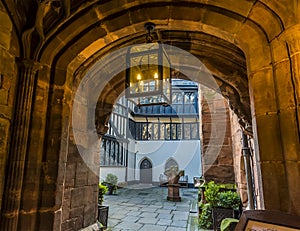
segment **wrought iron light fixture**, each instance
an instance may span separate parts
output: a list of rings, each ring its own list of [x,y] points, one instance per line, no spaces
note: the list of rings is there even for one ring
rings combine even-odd
[[[155,29],[155,24],[150,22],[144,26],[147,31],[146,38],[146,43],[135,45],[129,48],[126,55],[126,73],[125,94],[127,98],[135,102],[137,106],[162,105],[169,105],[171,102],[171,64],[168,56],[161,43],[157,42],[153,42],[153,38],[150,33]]]

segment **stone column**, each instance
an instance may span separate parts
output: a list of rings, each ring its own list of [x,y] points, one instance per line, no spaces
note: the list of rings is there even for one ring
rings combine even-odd
[[[37,63],[31,60],[23,60],[17,61],[18,69],[18,79],[16,99],[15,104],[14,118],[11,135],[12,133],[10,148],[10,153],[8,159],[8,163],[6,171],[6,176],[8,177],[6,180],[3,198],[5,198],[3,202],[1,223],[0,225],[2,230],[17,230],[18,218],[23,179],[24,173],[24,169],[26,158],[28,138],[30,126],[31,110],[32,106],[33,94],[35,86],[36,72],[41,66]]]
[[[300,184],[300,111],[299,107],[300,103],[300,24],[289,28],[282,33],[280,37],[272,42],[274,66],[274,78],[278,107],[278,113],[280,125],[279,129],[281,134],[280,138],[282,143],[283,161],[285,173],[283,176],[286,183],[287,191],[283,197],[284,203],[283,209],[290,213],[300,215],[300,202],[299,200]]]
[[[300,215],[300,203],[298,199],[300,188],[300,166],[299,162],[300,158],[299,129],[299,112],[300,88],[299,84],[300,76],[299,70],[300,50],[300,25],[290,28],[282,33],[265,46],[265,53],[251,52],[249,70],[249,80],[252,105],[253,111],[252,111],[254,134],[257,157],[256,158],[258,176],[262,183],[259,194],[263,203],[259,203],[259,208],[271,210],[279,210]],[[256,60],[257,57],[263,57],[265,60]]]

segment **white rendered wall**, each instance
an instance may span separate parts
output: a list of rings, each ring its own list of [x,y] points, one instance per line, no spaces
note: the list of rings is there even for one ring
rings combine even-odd
[[[168,141],[137,141],[131,140],[128,145],[128,165],[127,172],[125,167],[100,167],[100,181],[103,181],[108,173],[112,173],[118,176],[119,182],[126,182],[126,174],[128,182],[136,181],[140,181],[140,166],[141,162],[144,158],[148,158],[152,164],[152,178],[153,182],[159,182],[159,176],[164,173],[166,161],[172,157],[177,162],[179,166],[179,170],[184,170],[189,179],[189,183],[193,183],[193,177],[202,175],[201,169],[200,146],[200,140]]]
[[[127,177],[127,181],[134,181],[135,179],[135,173],[134,168],[136,159],[135,157],[136,149],[135,140],[130,140],[129,144],[128,145],[128,168]]]
[[[165,165],[167,160],[172,157],[174,159],[175,159],[179,166],[179,170],[184,170],[186,175],[188,175],[189,179],[189,183],[193,183],[193,176],[202,176],[201,169],[200,146],[200,140],[186,140],[182,141],[136,141],[136,152],[135,180],[139,180],[140,176],[140,170],[139,172],[141,162],[146,156],[152,164],[152,180],[158,183],[160,174],[163,174],[165,170]]]
[[[100,182],[103,182],[105,179],[108,173],[112,173],[118,177],[118,183],[123,182],[125,182],[126,171],[126,167],[112,167],[114,166],[108,167],[102,167],[101,165],[100,170],[100,176],[99,178]]]

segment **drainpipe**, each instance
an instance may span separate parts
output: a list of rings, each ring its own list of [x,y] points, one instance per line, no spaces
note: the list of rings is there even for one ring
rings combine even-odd
[[[138,151],[137,150],[134,154],[134,183],[136,180],[136,160]]]
[[[248,143],[248,139],[247,135],[243,133],[242,136],[242,144],[243,142],[242,152],[244,159],[244,163],[246,175],[247,187],[248,203],[247,210],[253,210],[254,208],[254,201],[253,194],[254,190],[253,187],[252,174],[250,161],[251,155],[250,149]]]

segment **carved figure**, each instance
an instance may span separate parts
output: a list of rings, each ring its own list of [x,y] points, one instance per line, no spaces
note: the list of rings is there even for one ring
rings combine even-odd
[[[179,189],[180,185],[178,183],[180,177],[184,175],[184,171],[182,170],[179,171],[178,166],[175,166],[173,165],[164,172],[164,173],[168,178],[168,193],[167,200],[172,201],[181,201],[181,198],[179,194]]]

